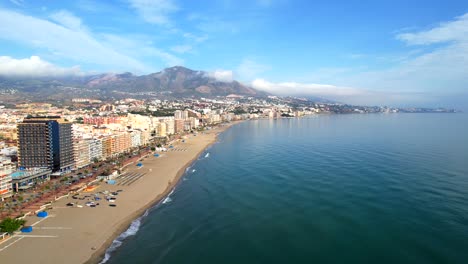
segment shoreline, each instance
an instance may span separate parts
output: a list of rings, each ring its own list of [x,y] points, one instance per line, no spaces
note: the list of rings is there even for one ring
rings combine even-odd
[[[184,166],[179,169],[177,173],[175,178],[169,183],[163,193],[161,193],[152,201],[147,204],[131,215],[128,216],[129,219],[124,221],[117,229],[111,237],[99,248],[96,251],[89,259],[85,264],[97,264],[101,262],[104,258],[108,248],[112,245],[113,241],[116,239],[129,228],[133,221],[143,216],[145,212],[153,207],[158,205],[171,191],[175,189],[186,172],[186,169],[192,165],[200,156],[204,152],[211,146],[216,143],[218,138],[219,134],[225,131],[229,128],[234,124],[227,127],[222,131],[217,134],[214,141],[198,152],[193,159],[187,162]]]
[[[89,259],[84,264],[96,264],[101,263],[104,258],[107,251],[114,241],[123,233],[128,230],[131,224],[136,220],[144,215],[146,211],[156,206],[175,189],[186,172],[186,169],[196,162],[196,161],[200,156],[203,153],[213,145],[218,142],[218,138],[220,134],[224,132],[228,129],[237,124],[241,123],[243,121],[236,121],[226,125],[222,127],[216,127],[217,130],[222,129],[216,135],[213,142],[209,143],[202,149],[190,160],[179,169],[177,173],[175,178],[169,183],[163,193],[161,193],[152,201],[147,204],[141,208],[133,214],[128,216],[128,219],[122,223],[120,225],[115,231],[113,235],[109,237],[107,241],[98,248],[95,253],[91,255]]]
[[[93,192],[81,192],[78,199],[71,197],[66,197],[53,203],[48,217],[42,219],[35,216],[27,216],[27,225],[33,225],[33,232],[29,234],[20,233],[0,245],[0,259],[13,263],[27,263],[32,261],[43,263],[99,263],[104,259],[106,252],[111,246],[114,240],[129,229],[134,221],[144,215],[147,210],[159,204],[178,185],[185,174],[188,167],[195,163],[200,156],[210,147],[219,141],[219,135],[242,121],[235,121],[194,135],[190,134],[184,139],[172,143],[174,147],[156,157],[151,154],[139,161],[144,166],[128,166],[114,186],[103,182]],[[110,203],[104,199],[103,191],[114,192],[122,190],[116,197],[115,207],[110,207]],[[100,205],[95,208],[84,206],[87,201],[94,201],[94,195],[98,195],[103,199],[98,201]],[[73,207],[67,204],[74,203]]]

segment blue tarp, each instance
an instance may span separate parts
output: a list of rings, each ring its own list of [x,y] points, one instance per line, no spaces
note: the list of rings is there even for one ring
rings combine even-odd
[[[159,154],[154,154],[154,157],[159,157]]]
[[[117,182],[114,180],[108,180],[107,183],[113,185]]]
[[[37,217],[39,217],[43,218],[48,216],[48,213],[44,211],[40,211],[42,212],[37,213]]]
[[[136,165],[140,167],[144,165],[142,163],[138,163],[138,164]]]
[[[24,233],[28,233],[32,232],[33,229],[32,226],[28,226],[21,228],[21,232]]]

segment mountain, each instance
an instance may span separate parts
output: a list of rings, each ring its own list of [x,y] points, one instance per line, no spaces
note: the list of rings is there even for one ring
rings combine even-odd
[[[267,93],[256,90],[235,80],[230,82],[220,81],[210,76],[207,72],[201,71],[196,71],[180,66],[168,68],[160,72],[138,76],[128,72],[120,74],[107,73],[103,74],[83,76],[63,77],[44,77],[40,78],[24,77],[10,77],[0,76],[0,92],[15,90],[18,96],[24,96],[28,98],[41,99],[45,98],[58,100],[72,97],[91,96],[102,98],[113,98],[133,96],[147,97],[150,95],[176,98],[195,97],[205,97],[226,96],[232,94],[247,96],[265,96]]]

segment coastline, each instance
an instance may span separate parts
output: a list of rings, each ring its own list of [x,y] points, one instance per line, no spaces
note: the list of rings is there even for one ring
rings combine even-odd
[[[159,157],[148,156],[142,160],[143,167],[130,166],[126,173],[144,173],[146,174],[129,186],[113,186],[102,183],[96,192],[107,190],[112,191],[123,189],[122,193],[118,195],[116,203],[119,207],[108,207],[106,201],[100,201],[101,205],[95,208],[86,207],[82,208],[71,208],[65,205],[69,202],[78,202],[70,197],[53,203],[53,209],[49,211],[49,217],[42,220],[34,216],[28,218],[28,225],[35,225],[32,236],[25,236],[21,234],[0,245],[0,258],[10,262],[23,263],[31,261],[53,263],[98,263],[102,261],[108,248],[112,245],[113,241],[128,229],[134,221],[143,215],[150,208],[161,202],[177,185],[189,166],[195,162],[203,152],[218,141],[218,135],[239,122],[233,122],[223,126],[219,126],[207,131],[196,136],[190,135],[186,142],[175,142],[172,151],[165,152]]]
[[[180,168],[177,173],[175,178],[169,183],[163,193],[160,193],[155,199],[144,206],[137,211],[133,214],[128,216],[128,219],[117,228],[112,236],[99,248],[96,251],[85,264],[97,264],[101,262],[104,258],[107,250],[112,244],[115,239],[124,232],[130,227],[131,223],[143,215],[146,211],[160,203],[178,184],[183,175],[186,173],[186,169],[192,165],[200,156],[204,152],[211,146],[216,143],[218,138],[219,134],[230,128],[233,125],[238,123],[232,123],[227,126],[221,131],[216,135],[214,141],[207,145],[201,150],[189,161]]]

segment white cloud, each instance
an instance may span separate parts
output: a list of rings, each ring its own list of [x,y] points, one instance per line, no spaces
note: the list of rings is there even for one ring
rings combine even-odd
[[[329,76],[319,73],[310,75],[310,81],[331,83],[339,87],[358,87],[364,91],[363,95],[342,99],[346,102],[358,101],[364,104],[378,104],[407,105],[411,104],[423,106],[442,106],[450,107],[448,98],[454,98],[461,93],[466,95],[468,88],[468,13],[449,21],[442,23],[426,30],[416,31],[396,34],[396,38],[412,47],[404,56],[392,58],[387,55],[385,61],[393,65],[387,69],[377,70],[359,69],[359,67],[341,73],[337,72]]]
[[[236,69],[236,73],[241,79],[246,80],[252,80],[253,78],[257,78],[259,74],[261,74],[271,69],[271,66],[264,64],[262,64],[250,59],[244,59],[241,63]]]
[[[233,72],[230,70],[215,70],[217,71],[209,72],[208,71],[207,75],[212,78],[215,78],[216,80],[225,82],[229,82],[233,81]]]
[[[34,48],[34,52],[46,53],[50,56],[57,56],[61,59],[66,59],[78,62],[81,64],[94,65],[98,67],[104,67],[108,70],[113,71],[134,71],[138,73],[149,72],[147,71],[154,70],[141,60],[153,57],[161,61],[166,65],[173,65],[178,64],[182,61],[173,55],[153,47],[151,43],[140,43],[137,41],[116,37],[120,40],[119,44],[126,42],[131,47],[123,47],[118,45],[101,35],[90,32],[82,25],[81,20],[66,12],[61,12],[53,14],[54,20],[59,21],[62,25],[57,24],[47,20],[41,19],[0,8],[0,39],[4,39],[15,43],[29,46]]]
[[[399,105],[406,104],[410,102],[422,102],[428,99],[423,99],[418,93],[396,93],[385,91],[374,91],[350,87],[330,85],[326,84],[305,83],[289,82],[282,82],[276,83],[261,79],[256,79],[250,84],[253,88],[271,93],[273,94],[287,96],[312,96],[344,103],[359,105]]]
[[[129,0],[130,6],[135,9],[142,18],[147,22],[153,24],[165,25],[170,24],[170,20],[169,15],[179,9],[177,5],[171,0]]]
[[[208,39],[208,35],[198,36],[192,33],[185,33],[184,32],[183,37],[191,41],[193,41],[197,43],[201,43],[207,40]]]
[[[23,6],[24,4],[24,0],[10,0],[10,2],[14,4],[19,6]]]
[[[157,48],[152,45],[152,41],[143,35],[135,35],[124,37],[119,36],[111,34],[103,34],[104,41],[108,46],[117,47],[126,54],[127,54],[133,57],[137,57],[141,56],[148,57],[156,57],[164,61],[164,66],[170,66],[183,65],[184,61],[176,56]]]
[[[174,46],[170,49],[174,52],[182,54],[187,53],[191,51],[192,51],[193,47],[190,45],[178,45]]]
[[[352,77],[343,79],[342,81],[352,86],[363,87],[371,89],[382,89],[398,91],[405,91],[427,93],[440,93],[466,91],[468,82],[468,14],[456,18],[452,21],[442,23],[435,27],[428,30],[410,33],[398,34],[396,38],[405,42],[410,45],[423,45],[440,44],[436,46],[431,46],[424,50],[419,50],[409,55],[393,67],[385,70],[363,72]]]
[[[57,12],[50,15],[50,18],[63,26],[68,28],[72,30],[78,30],[82,29],[82,24],[81,19],[77,17],[71,13],[65,10],[62,10]]]
[[[398,34],[397,37],[398,39],[403,41],[410,45],[427,45],[431,44],[438,43],[457,41],[461,41],[466,42],[468,39],[468,13],[458,17],[457,17],[452,21],[442,23],[438,26],[426,31],[423,31],[415,33],[408,33]]]
[[[40,57],[36,56],[32,56],[29,58],[21,59],[17,59],[7,56],[0,56],[0,75],[7,76],[29,76],[33,77],[54,76],[85,75],[78,66],[76,66],[69,68],[61,68],[41,59]]]
[[[329,96],[337,97],[362,95],[364,92],[358,89],[347,87],[340,87],[332,85],[321,84],[307,83],[287,82],[275,83],[267,81],[263,79],[256,79],[251,83],[252,87],[258,89],[269,92],[274,94],[287,95],[308,95],[328,97]]]

